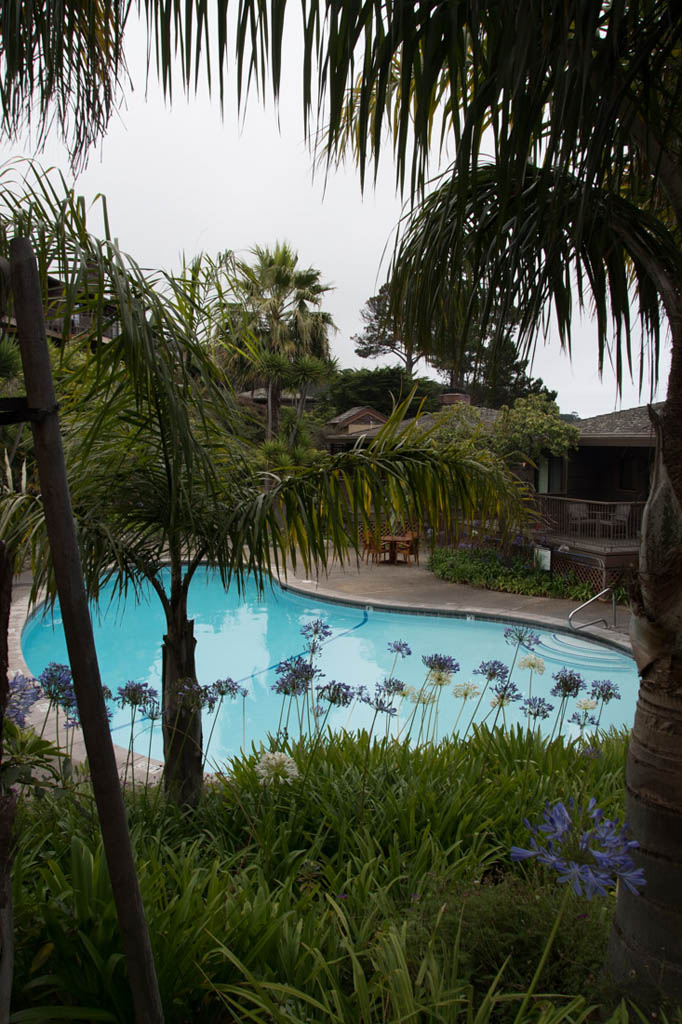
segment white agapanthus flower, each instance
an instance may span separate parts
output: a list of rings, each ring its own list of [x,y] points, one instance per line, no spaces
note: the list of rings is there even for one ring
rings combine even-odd
[[[591,711],[597,708],[597,701],[590,698],[585,697],[578,700],[576,703],[577,708],[581,711]]]
[[[518,668],[522,670],[527,669],[539,675],[544,674],[545,668],[545,663],[543,659],[532,653],[521,657],[518,662]]]
[[[470,681],[468,681],[454,685],[452,693],[454,697],[466,700],[472,697],[477,696],[480,692],[480,687]]]
[[[264,752],[255,767],[255,772],[262,784],[266,785],[278,782],[290,783],[296,780],[299,776],[298,768],[294,760],[288,755],[282,752]]]

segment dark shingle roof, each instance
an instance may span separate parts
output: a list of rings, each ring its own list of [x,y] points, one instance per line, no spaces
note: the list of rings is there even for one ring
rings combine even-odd
[[[654,433],[648,413],[648,405],[643,405],[635,408],[623,410],[582,419],[576,425],[580,431],[580,444],[628,444],[651,445],[655,443]],[[653,407],[656,411],[661,408],[663,403],[654,403]]]

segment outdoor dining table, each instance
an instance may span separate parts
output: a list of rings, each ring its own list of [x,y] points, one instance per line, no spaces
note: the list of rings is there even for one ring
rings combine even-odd
[[[398,535],[393,534],[383,535],[381,537],[382,546],[388,544],[389,553],[388,564],[395,564],[397,560],[397,552],[399,543],[412,542],[414,535],[412,532]]]

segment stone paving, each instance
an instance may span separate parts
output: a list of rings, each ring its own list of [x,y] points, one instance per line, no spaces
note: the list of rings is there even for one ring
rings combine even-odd
[[[471,614],[481,617],[516,620],[553,628],[568,629],[568,615],[577,606],[577,602],[500,593],[439,580],[421,564],[378,564],[353,561],[344,567],[334,562],[327,572],[306,575],[301,568],[290,570],[282,582],[292,589],[328,598],[372,606],[466,615]],[[592,625],[582,634],[610,643],[631,654],[628,636],[629,610],[623,606],[617,606],[615,627],[612,606],[609,600],[596,602],[579,614],[578,623],[588,623],[596,619],[606,620],[608,624]],[[21,633],[29,611],[30,577],[25,574],[15,579],[9,631],[9,674],[19,671],[29,675],[21,650]],[[77,762],[85,759],[85,751],[81,730],[73,730],[73,757]],[[30,721],[40,729],[47,708],[46,701],[35,705]],[[135,778],[143,778],[147,769],[147,758],[135,755]],[[124,748],[114,747],[120,768],[125,765],[127,752]],[[48,721],[45,731],[46,738],[55,739],[55,722]],[[160,763],[152,761],[148,767],[152,776],[161,772]]]

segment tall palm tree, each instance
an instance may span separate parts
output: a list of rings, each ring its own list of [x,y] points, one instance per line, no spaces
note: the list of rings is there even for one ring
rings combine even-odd
[[[257,246],[252,250],[254,261],[237,261],[237,293],[249,316],[248,327],[255,337],[254,362],[267,381],[267,414],[266,441],[271,440],[278,434],[283,384],[290,378],[289,369],[300,357],[309,356],[329,360],[329,333],[335,326],[331,316],[319,308],[325,295],[332,287],[321,282],[319,271],[311,267],[302,269],[298,264],[298,256],[287,243],[276,243],[274,249]]]
[[[196,683],[194,624],[188,614],[188,590],[201,562],[217,567],[225,586],[240,586],[249,574],[262,586],[291,563],[326,565],[331,552],[345,560],[367,528],[389,509],[414,510],[421,519],[448,522],[454,510],[497,517],[502,507],[513,519],[521,513],[522,492],[502,467],[454,450],[439,455],[415,430],[402,429],[400,409],[371,447],[324,459],[310,469],[291,467],[264,490],[258,455],[243,438],[236,401],[210,357],[210,342],[222,324],[224,290],[216,289],[216,264],[194,260],[179,276],[163,275],[151,282],[111,241],[100,242],[87,232],[82,205],[68,192],[57,203],[48,178],[40,178],[35,192],[19,201],[11,189],[5,197],[4,209],[34,231],[44,279],[50,266],[64,283],[63,308],[86,310],[93,324],[80,337],[72,374],[64,374],[60,398],[69,481],[88,593],[96,599],[108,580],[122,593],[148,583],[161,600],[167,627],[162,642],[165,782],[174,799],[191,806],[197,802],[202,782],[201,713],[185,692]],[[29,492],[6,494],[0,504],[0,533],[13,541],[23,537],[33,570],[35,595],[44,587],[52,598],[55,590],[39,495]],[[111,341],[102,337],[102,326],[113,317],[122,329]]]
[[[671,367],[664,409],[652,416],[657,436],[656,464],[643,524],[638,587],[630,632],[642,681],[627,766],[627,817],[641,847],[638,855],[648,878],[643,897],[620,890],[611,945],[611,967],[622,988],[654,1003],[662,992],[682,1003],[682,701],[682,272],[682,11],[667,0],[530,0],[524,5],[451,0],[428,3],[347,4],[341,0],[311,1],[305,10],[306,115],[319,109],[319,94],[326,98],[327,148],[331,159],[351,146],[364,176],[371,159],[378,160],[387,131],[392,137],[397,177],[417,202],[395,256],[393,302],[416,332],[439,325],[444,342],[451,319],[471,315],[477,300],[465,287],[473,279],[485,297],[482,315],[519,308],[521,343],[528,352],[550,315],[556,320],[562,345],[570,350],[572,304],[593,306],[599,366],[612,359],[620,382],[627,369],[642,376],[647,360],[656,378],[663,326],[671,342]],[[269,61],[277,91],[284,4],[243,0],[243,19],[260,17],[258,39],[269,41],[244,64],[262,76]],[[427,187],[428,161],[434,145],[443,140],[454,148],[453,167]],[[637,311],[641,333],[637,339],[632,308]]]

